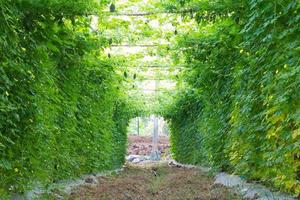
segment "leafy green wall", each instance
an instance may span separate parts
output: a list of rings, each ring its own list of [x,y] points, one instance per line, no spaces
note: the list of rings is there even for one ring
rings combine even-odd
[[[238,173],[250,179],[259,180],[283,190],[300,194],[300,131],[299,127],[300,117],[300,86],[300,25],[300,1],[262,1],[258,0],[222,1],[195,1],[171,1],[179,2],[176,8],[193,8],[197,10],[192,17],[199,22],[199,30],[178,38],[177,49],[177,55],[184,55],[187,68],[181,79],[188,84],[181,89],[175,99],[175,103],[166,109],[165,117],[169,119],[172,135],[173,152],[177,160],[181,162],[215,166],[220,169]]]
[[[93,8],[101,8],[99,4],[91,0],[75,0],[71,1],[57,0],[37,1],[20,0],[16,1],[0,1],[0,131],[0,197],[14,192],[22,192],[37,183],[48,184],[64,178],[77,177],[83,174],[104,170],[118,168],[123,164],[126,147],[126,130],[128,122],[132,114],[132,109],[127,98],[123,93],[121,83],[123,78],[114,71],[114,64],[102,53],[102,47],[108,45],[108,41],[98,33],[90,30],[90,19],[86,16],[93,12]]]

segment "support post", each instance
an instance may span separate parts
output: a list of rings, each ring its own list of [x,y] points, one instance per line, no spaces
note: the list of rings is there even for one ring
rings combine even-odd
[[[139,117],[137,117],[137,134],[139,137],[139,131],[140,133],[139,126]]]
[[[156,116],[154,116],[154,122],[153,137],[153,150],[156,151],[158,150],[158,117]]]
[[[153,116],[153,122],[154,128],[153,128],[152,145],[152,150],[150,156],[151,160],[160,160],[160,151],[158,149],[158,117],[154,115]],[[155,85],[156,92],[158,90],[159,86],[159,80],[156,80]]]

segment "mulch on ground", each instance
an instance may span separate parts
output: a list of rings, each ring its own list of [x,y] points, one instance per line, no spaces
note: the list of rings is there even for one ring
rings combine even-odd
[[[234,195],[227,189],[223,187],[214,185],[212,179],[198,169],[191,169],[168,166],[168,163],[159,164],[159,162],[154,165],[153,164],[149,167],[144,167],[131,165],[124,168],[124,171],[119,174],[98,178],[98,185],[91,185],[79,187],[74,189],[69,199],[72,200],[148,200],[229,200],[240,199]]]

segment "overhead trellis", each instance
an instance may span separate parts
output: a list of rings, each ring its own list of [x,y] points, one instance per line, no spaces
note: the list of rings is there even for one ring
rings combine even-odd
[[[143,16],[156,15],[165,14],[180,15],[188,13],[193,13],[197,11],[197,9],[186,9],[188,10],[174,11],[164,11],[148,12],[132,13],[115,12],[106,12],[107,15],[116,16],[131,16],[136,17]]]
[[[145,47],[145,48],[149,47],[153,47],[166,46],[171,44],[114,44],[109,46],[113,48],[116,47],[129,47],[127,48],[134,47],[132,48],[137,47]]]
[[[167,69],[186,69],[186,67],[181,65],[177,66],[173,66],[167,65],[168,66],[160,65],[151,65],[147,66],[147,65],[145,66],[131,66],[117,67],[120,68],[125,68],[123,69],[130,68],[152,68]]]

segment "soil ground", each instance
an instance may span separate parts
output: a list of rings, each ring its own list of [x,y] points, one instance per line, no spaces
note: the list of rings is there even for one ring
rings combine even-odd
[[[71,194],[68,200],[229,200],[240,199],[234,195],[226,188],[213,184],[213,179],[194,167],[193,169],[169,165],[167,161],[154,162],[150,161],[146,161],[141,163],[135,164],[127,163],[123,171],[117,174],[98,178],[98,183],[94,185],[87,185],[76,188],[73,189]],[[151,152],[151,137],[146,137],[130,136],[129,139],[128,154],[147,155]],[[168,138],[160,138],[160,149],[164,151],[165,153],[169,151],[169,143]]]
[[[149,200],[229,200],[240,199],[231,193],[224,187],[213,185],[213,180],[198,169],[192,169],[173,167],[169,166],[166,162],[162,163],[150,163],[142,165],[129,165],[125,167],[124,171],[118,174],[105,177],[98,178],[98,184],[93,186],[85,186],[74,189],[69,200]]]
[[[127,154],[130,155],[150,155],[152,148],[152,137],[150,136],[139,136],[132,135],[128,136],[128,149]],[[161,152],[162,156],[163,157],[169,154],[169,150],[170,146],[169,142],[169,138],[165,136],[159,136],[158,143],[158,150]]]

